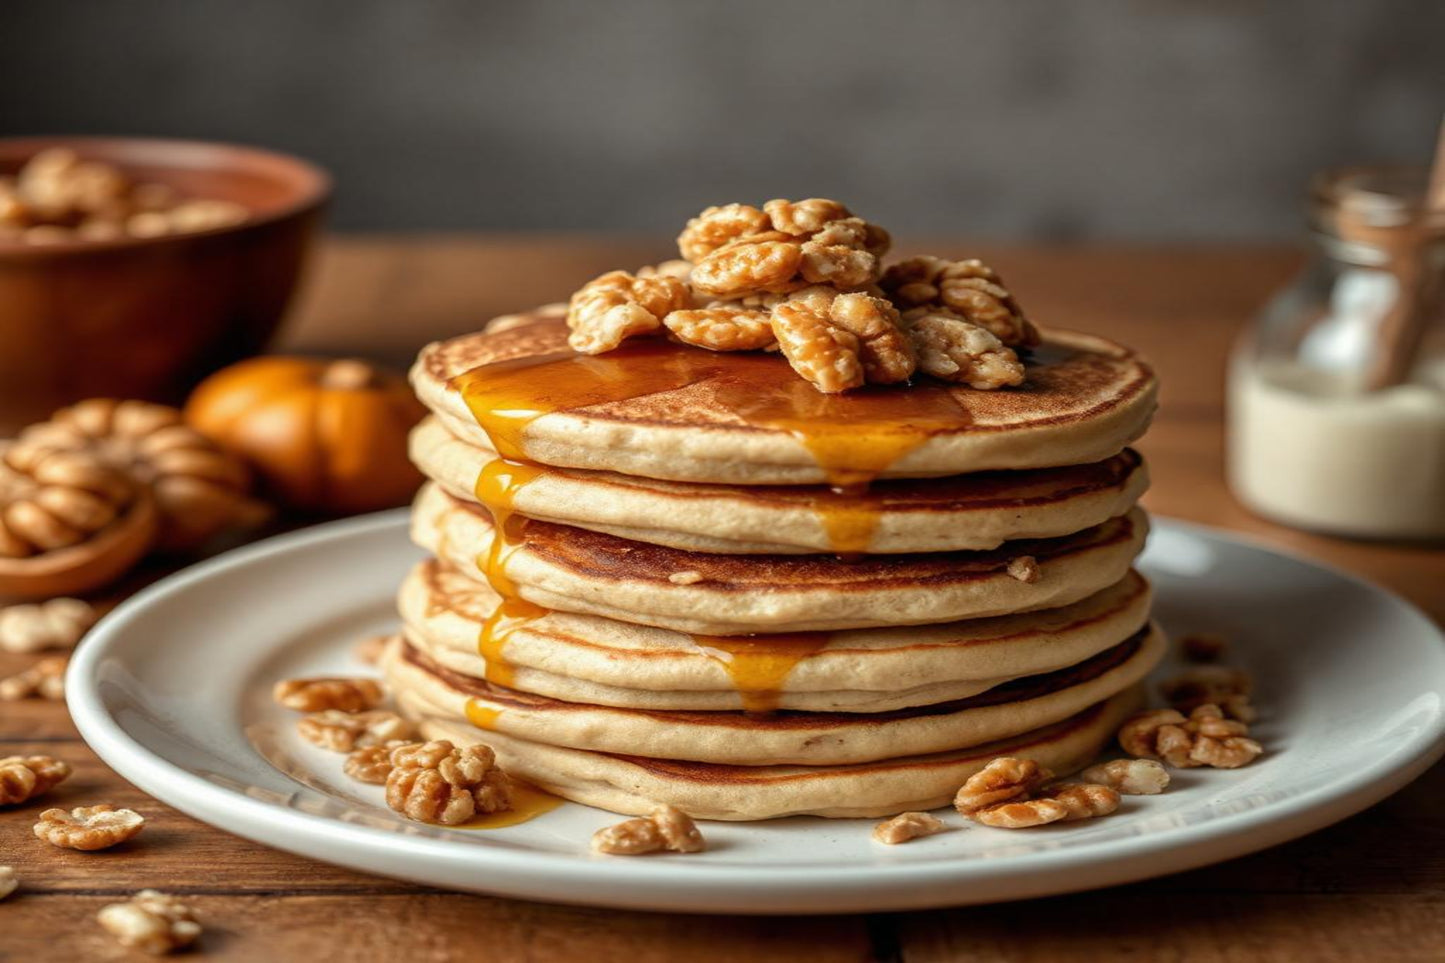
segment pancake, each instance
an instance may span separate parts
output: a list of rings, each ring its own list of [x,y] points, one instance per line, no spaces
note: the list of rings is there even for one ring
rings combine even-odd
[[[466,745],[484,742],[495,750],[500,764],[513,775],[570,800],[623,814],[645,814],[658,804],[670,804],[699,819],[749,821],[804,814],[840,818],[891,816],[905,810],[930,810],[949,804],[963,782],[999,755],[1029,758],[1063,776],[1092,762],[1120,725],[1144,700],[1138,686],[1058,723],[1008,739],[964,750],[840,766],[734,766],[611,754],[553,746],[495,732],[483,733],[468,722],[438,712],[413,693],[403,693],[398,700],[402,712],[416,720],[424,737]]]
[[[762,352],[716,353],[655,338],[631,340],[615,351],[591,357],[570,352],[560,314],[538,311],[532,323],[468,335],[424,347],[410,375],[418,396],[455,436],[477,447],[492,449],[510,459],[669,480],[729,484],[857,484],[877,478],[931,477],[997,469],[1021,469],[1092,463],[1111,457],[1144,432],[1156,405],[1156,383],[1151,369],[1131,351],[1107,340],[1073,332],[1046,329],[1042,345],[1025,356],[1027,382],[1015,389],[984,391],[923,378],[909,386],[876,386],[840,395],[822,395],[791,369],[780,355]]]
[[[802,553],[899,553],[993,549],[1007,540],[1064,536],[1128,512],[1148,486],[1147,473],[1137,452],[1128,449],[1100,462],[1046,470],[982,472],[934,479],[881,481],[863,491],[840,494],[822,486],[740,486],[661,481],[598,471],[538,467],[511,494],[510,508],[525,516],[679,549],[718,553],[765,554]],[[475,502],[478,477],[497,453],[456,438],[433,416],[412,431],[411,458],[425,474],[455,497]]]
[[[571,702],[655,710],[788,709],[818,711],[880,712],[965,698],[1017,677],[1041,674],[1080,662],[1128,638],[1146,623],[1150,604],[1149,583],[1132,570],[1119,582],[1069,606],[1039,612],[926,626],[871,628],[827,633],[697,640],[692,635],[591,616],[553,612],[515,626],[489,653],[491,663],[481,657],[477,643],[501,599],[486,586],[440,561],[419,562],[400,587],[398,605],[409,638],[433,660],[451,671],[478,678],[488,677],[511,688]]]
[[[520,692],[447,670],[408,645],[388,661],[387,678],[392,693],[411,693],[441,714],[465,718],[480,729],[556,746],[681,760],[753,766],[782,764],[839,765],[967,748],[1058,722],[1139,682],[1158,662],[1167,648],[1162,633],[1152,626],[1079,664],[1050,673],[1016,679],[965,699],[879,714],[784,712],[763,715],[743,712],[647,711],[578,704]]]
[[[924,553],[866,557],[849,563],[832,556],[742,556],[687,552],[547,522],[531,521],[499,553],[492,554],[493,524],[485,508],[457,500],[431,484],[420,493],[413,513],[412,540],[465,572],[476,571],[478,557],[495,559],[490,576],[503,577],[523,600],[547,609],[597,615],[685,632],[718,635],[927,624],[1058,607],[1080,600],[1122,579],[1144,543],[1149,525],[1140,509],[1064,538],[1013,541],[989,552]],[[1028,583],[1007,574],[1010,560],[1026,555],[1037,559],[1038,578]]]

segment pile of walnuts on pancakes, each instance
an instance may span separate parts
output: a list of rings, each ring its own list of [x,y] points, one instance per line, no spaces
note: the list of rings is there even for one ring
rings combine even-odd
[[[822,392],[839,393],[868,384],[903,384],[918,373],[983,390],[1022,384],[1025,371],[1014,349],[1037,345],[1039,336],[995,271],[979,261],[918,256],[883,266],[891,235],[834,200],[812,198],[799,201],[770,200],[760,208],[738,203],[708,208],[689,221],[677,241],[682,258],[630,272],[613,270],[589,282],[571,296],[567,313],[570,346],[585,354],[605,354],[635,336],[664,335],[682,343],[714,351],[780,351],[793,369]]]

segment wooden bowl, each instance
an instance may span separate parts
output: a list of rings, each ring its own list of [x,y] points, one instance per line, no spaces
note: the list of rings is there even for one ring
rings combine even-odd
[[[69,147],[85,158],[114,164],[134,180],[166,184],[189,196],[230,200],[247,207],[253,215],[241,224],[210,230],[152,238],[130,238],[37,245],[0,241],[0,438],[11,434],[62,406],[86,397],[105,396],[178,403],[204,375],[261,349],[276,330],[295,287],[331,189],[327,173],[298,158],[243,146],[171,140],[124,138],[38,137],[0,139],[0,174],[13,174],[34,154],[49,147]]]

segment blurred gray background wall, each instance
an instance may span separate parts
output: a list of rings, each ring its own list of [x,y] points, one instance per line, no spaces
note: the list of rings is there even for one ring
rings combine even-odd
[[[683,217],[710,202],[819,194],[839,197],[898,231],[1005,238],[1260,239],[1296,234],[1304,182],[1320,166],[1363,159],[1428,157],[1445,103],[1445,0],[999,0],[992,2],[813,0],[483,2],[479,0],[0,0],[0,133],[137,133],[237,140],[298,152],[333,168],[341,185],[333,222],[344,228],[676,231]]]

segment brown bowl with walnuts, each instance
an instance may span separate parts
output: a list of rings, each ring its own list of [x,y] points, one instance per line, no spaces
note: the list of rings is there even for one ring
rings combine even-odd
[[[275,332],[295,288],[330,192],[330,177],[315,165],[283,154],[235,145],[157,139],[49,137],[0,139],[0,438],[77,399],[104,396],[176,402],[207,373],[260,350]]]

